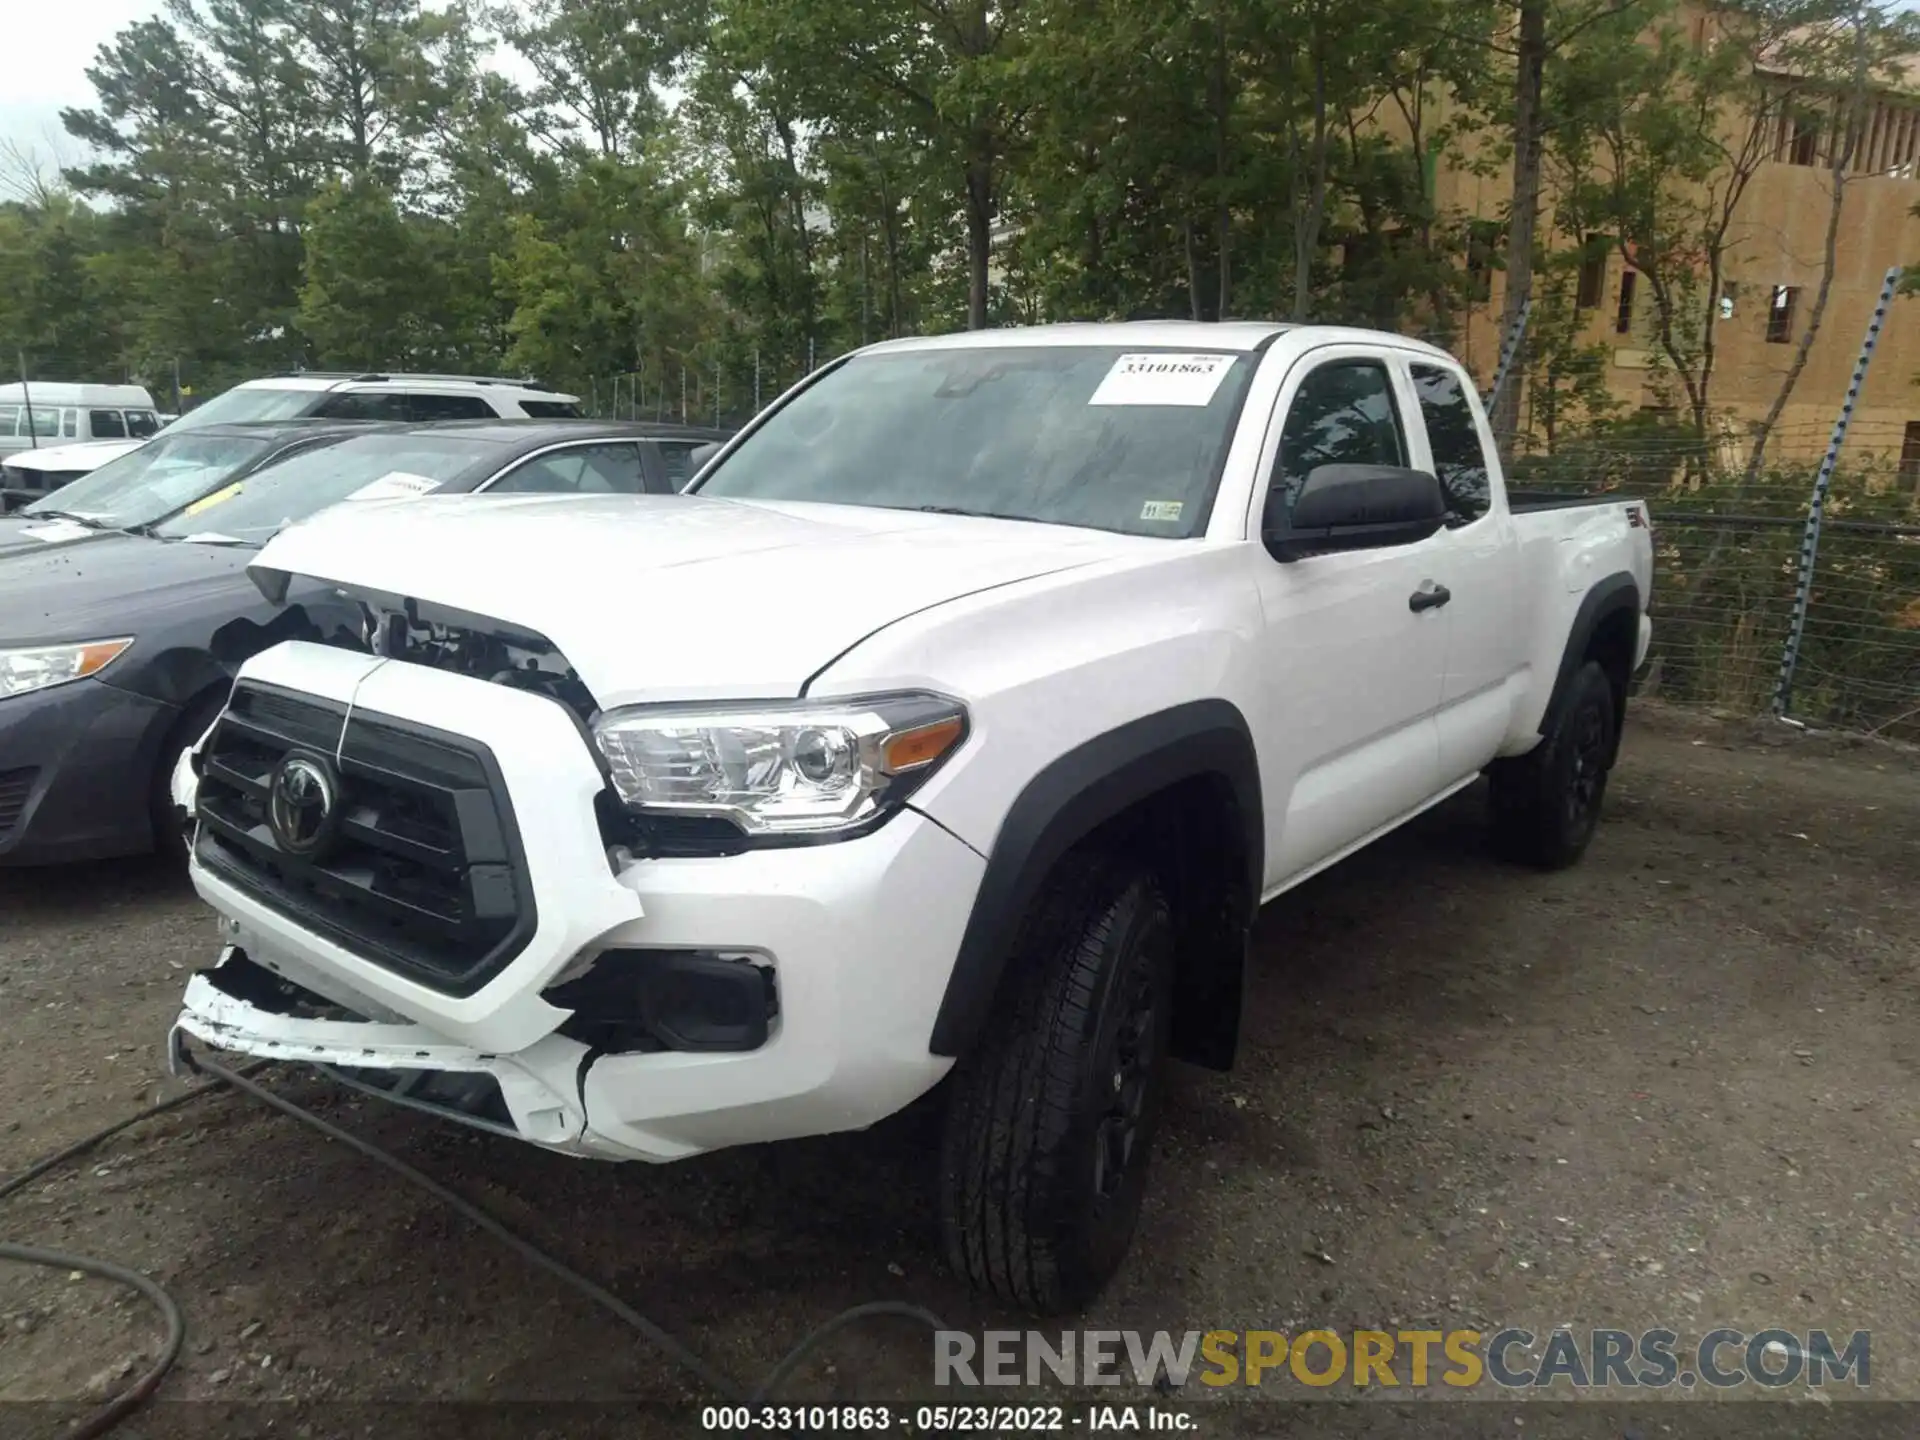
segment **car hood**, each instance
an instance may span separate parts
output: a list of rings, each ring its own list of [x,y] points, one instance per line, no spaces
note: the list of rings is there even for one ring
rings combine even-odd
[[[53,447],[44,446],[20,451],[7,457],[8,464],[19,468],[58,471],[95,469],[140,447],[145,440],[100,440]]]
[[[252,569],[263,591],[276,600],[292,576],[306,576],[374,596],[411,598],[538,633],[556,645],[603,707],[665,699],[768,698],[798,694],[814,674],[861,640],[903,617],[972,593],[1165,545],[1164,541],[1066,527],[845,506],[755,503],[690,496],[494,497],[438,496],[340,506],[284,531],[262,550]]]
[[[124,533],[107,533],[88,544],[53,546],[0,559],[0,647],[135,636],[204,614],[212,620],[224,609],[260,605],[244,570],[253,550],[156,540]]]

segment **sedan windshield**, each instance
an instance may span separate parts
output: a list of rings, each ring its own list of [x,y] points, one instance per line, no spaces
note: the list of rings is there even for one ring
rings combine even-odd
[[[1124,350],[1119,347],[996,347],[860,355],[825,376],[774,413],[700,483],[703,495],[769,501],[805,501],[993,516],[1163,537],[1188,537],[1202,530],[1254,361],[1244,355]]]
[[[104,528],[132,529],[151,524],[218,490],[234,474],[257,462],[270,448],[270,442],[258,438],[191,435],[158,437],[26,507],[22,514],[48,518],[67,516]]]
[[[231,389],[181,416],[166,427],[164,433],[174,434],[214,424],[283,420],[302,417],[311,412],[327,393],[322,390],[292,387],[248,386]]]
[[[446,436],[385,433],[357,436],[301,452],[262,469],[156,527],[153,533],[160,538],[261,546],[284,526],[342,501],[423,493],[436,488],[500,448],[487,441]]]

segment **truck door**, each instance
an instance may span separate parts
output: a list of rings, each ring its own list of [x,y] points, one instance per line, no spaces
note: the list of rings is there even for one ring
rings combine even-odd
[[[1452,366],[1410,358],[1409,371],[1422,423],[1415,434],[1416,464],[1439,477],[1450,510],[1446,529],[1434,540],[1433,579],[1448,589],[1446,665],[1437,726],[1441,770],[1448,781],[1474,775],[1494,757],[1509,729],[1514,707],[1524,691],[1521,649],[1529,630],[1517,608],[1518,550],[1512,520],[1504,505],[1493,504],[1498,458],[1489,451],[1487,431],[1464,375]]]
[[[1312,555],[1285,563],[1261,556],[1257,568],[1263,617],[1271,734],[1258,737],[1262,772],[1275,782],[1268,801],[1268,889],[1279,889],[1427,802],[1441,788],[1435,713],[1440,702],[1446,652],[1446,607],[1409,601],[1432,579],[1434,538],[1417,544]],[[1269,436],[1268,492],[1279,489],[1290,503],[1315,467],[1340,463],[1410,465],[1406,412],[1413,399],[1397,366],[1366,347],[1330,347],[1304,356],[1281,389],[1277,443]]]

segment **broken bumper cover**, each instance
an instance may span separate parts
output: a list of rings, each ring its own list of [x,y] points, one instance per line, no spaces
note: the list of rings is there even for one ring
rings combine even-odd
[[[354,715],[388,716],[454,731],[486,745],[496,759],[523,838],[539,926],[507,967],[470,994],[452,995],[424,986],[322,936],[195,862],[194,885],[221,916],[228,950],[357,1018],[344,1021],[276,1011],[199,975],[190,986],[175,1032],[216,1048],[322,1065],[388,1096],[480,1124],[446,1076],[486,1076],[500,1091],[492,1127],[570,1153],[664,1161],[726,1146],[863,1128],[903,1107],[940,1080],[952,1062],[929,1053],[928,1040],[985,865],[980,855],[937,824],[908,809],[868,835],[834,844],[610,864],[593,809],[602,781],[584,739],[558,705],[493,683],[290,642],[249,662],[242,675],[351,706]],[[594,1045],[572,1037],[595,1015],[561,1002],[571,983],[613,951],[750,955],[770,970],[779,1012],[755,1049],[721,1052]],[[191,773],[180,773],[175,798],[191,801]]]
[[[558,1035],[549,1037],[516,1056],[502,1058],[449,1042],[424,1027],[407,1023],[300,1016],[225,992],[218,983],[221,969],[246,962],[229,946],[215,971],[193,976],[168,1042],[169,1068],[178,1076],[192,1071],[184,1043],[188,1036],[212,1048],[276,1060],[318,1065],[345,1081],[389,1099],[568,1153],[601,1154],[588,1136],[575,1078],[587,1047]],[[447,1077],[469,1077],[487,1084],[466,1086],[447,1083]]]

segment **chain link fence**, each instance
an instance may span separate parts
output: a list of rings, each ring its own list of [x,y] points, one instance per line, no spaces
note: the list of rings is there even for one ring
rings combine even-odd
[[[627,371],[592,377],[579,391],[583,412],[595,418],[636,420],[738,429],[811,370],[807,363],[746,350],[721,361],[669,359],[644,371]],[[820,355],[817,363],[825,363],[831,356]]]
[[[1640,692],[1683,703],[1754,715],[1777,709],[1810,724],[1920,741],[1920,460],[1906,422],[1855,420],[1831,479],[1805,593],[1805,616],[1791,664],[1787,664],[1818,471],[1832,431],[1815,422],[1775,430],[1761,471],[1750,474],[1745,441],[1715,446],[1663,438],[1597,437],[1547,455],[1519,453],[1510,461],[1511,483],[1518,488],[1585,494],[1613,492],[1647,498],[1652,511],[1657,566],[1651,607],[1656,636]]]

